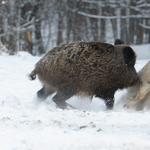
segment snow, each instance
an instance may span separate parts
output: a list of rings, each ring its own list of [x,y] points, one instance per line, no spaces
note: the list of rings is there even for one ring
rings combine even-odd
[[[126,94],[126,90],[120,90],[115,93],[115,106],[113,110],[107,112],[103,101],[95,97],[90,105],[89,98],[73,97],[70,100],[66,101],[79,109],[73,110],[62,110],[56,107],[55,103],[52,100],[52,96],[48,97],[45,101],[39,101],[36,96],[36,93],[42,86],[38,79],[34,81],[29,81],[28,75],[33,69],[35,64],[41,57],[34,57],[25,52],[20,52],[16,55],[10,56],[6,54],[0,55],[0,97],[0,149],[5,150],[78,150],[146,150],[150,150],[150,109],[144,109],[138,112],[135,108],[127,109],[123,107],[127,100],[122,101],[122,96]],[[137,60],[136,67],[138,72],[148,61],[147,55],[146,52],[144,60]],[[133,46],[134,49],[140,49],[149,50],[150,45],[145,45],[141,46]]]
[[[137,45],[131,46],[135,51],[137,54],[137,59],[140,60],[145,60],[146,58],[146,60],[150,59],[150,44],[145,44],[141,45]]]
[[[2,0],[1,4],[5,4],[7,2],[3,1]]]

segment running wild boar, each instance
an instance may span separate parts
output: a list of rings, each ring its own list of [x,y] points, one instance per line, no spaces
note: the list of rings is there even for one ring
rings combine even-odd
[[[44,99],[48,96],[55,92],[57,93],[53,98],[53,100],[60,108],[65,109],[69,109],[74,107],[64,102],[74,95],[84,95],[92,97],[95,96],[104,99],[105,102],[108,109],[112,109],[114,104],[114,95],[116,90],[126,88],[134,85],[137,81],[137,73],[134,67],[136,59],[136,55],[133,49],[126,45],[113,45],[105,43],[99,42],[72,42],[74,43],[63,44],[59,46],[55,47],[51,50],[42,58],[36,63],[35,69],[31,72],[30,76],[31,80],[34,80],[38,74],[39,80],[43,83],[43,87],[37,93],[37,97]]]

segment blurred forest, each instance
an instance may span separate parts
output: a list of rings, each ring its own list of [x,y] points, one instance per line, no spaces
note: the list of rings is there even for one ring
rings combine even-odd
[[[74,41],[97,41],[113,43],[115,38],[119,38],[123,40],[127,44],[137,44],[150,43],[150,0],[0,0],[0,44],[3,44],[8,50],[10,54],[14,54],[18,51],[27,51],[34,55],[39,55],[45,53],[53,47],[63,43],[66,43]]]

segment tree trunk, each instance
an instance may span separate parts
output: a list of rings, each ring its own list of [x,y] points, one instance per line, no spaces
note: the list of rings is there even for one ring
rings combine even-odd
[[[62,13],[60,11],[58,14],[58,25],[57,38],[57,45],[59,45],[63,43],[63,36],[62,38],[63,31],[62,24],[63,26],[63,21],[62,17],[64,17],[60,14]]]

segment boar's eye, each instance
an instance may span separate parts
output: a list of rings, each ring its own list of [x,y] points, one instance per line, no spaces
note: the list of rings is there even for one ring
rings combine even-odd
[[[125,64],[127,64],[128,65],[131,61],[131,64],[134,59],[135,61],[135,54],[133,50],[129,47],[125,47],[123,50],[123,55],[125,60]]]

